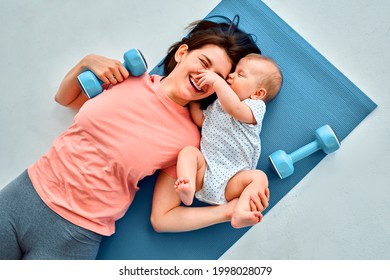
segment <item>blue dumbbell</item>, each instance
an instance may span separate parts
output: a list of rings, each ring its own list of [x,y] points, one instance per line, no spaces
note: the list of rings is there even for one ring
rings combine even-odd
[[[339,149],[340,143],[336,135],[329,125],[324,125],[315,131],[316,140],[302,147],[288,155],[285,151],[279,150],[273,153],[269,157],[270,161],[274,169],[277,173],[281,179],[283,179],[293,174],[294,170],[293,164],[298,161],[308,156],[321,149],[327,154],[329,154]]]
[[[128,51],[124,54],[124,61],[123,66],[134,76],[139,76],[147,71],[147,64],[141,52],[137,49],[133,48]],[[93,72],[88,70],[78,75],[78,81],[81,88],[88,98],[92,98],[101,93],[103,90],[102,86],[103,82],[97,78]]]

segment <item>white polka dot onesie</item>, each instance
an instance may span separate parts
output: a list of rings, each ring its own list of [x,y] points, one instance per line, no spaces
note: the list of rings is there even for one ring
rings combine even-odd
[[[202,136],[200,145],[200,149],[205,158],[207,164],[204,179],[204,185],[194,196],[199,200],[211,204],[222,204],[227,202],[224,194],[227,183],[237,172],[244,170],[256,169],[260,154],[261,149],[260,134],[263,119],[266,109],[265,103],[261,100],[246,99],[243,102],[248,105],[251,109],[257,122],[255,125],[243,123],[235,119],[224,111],[218,99],[203,112],[205,117],[202,127]]]

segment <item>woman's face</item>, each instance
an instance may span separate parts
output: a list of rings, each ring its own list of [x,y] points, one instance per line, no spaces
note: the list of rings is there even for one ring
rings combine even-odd
[[[169,89],[166,92],[171,99],[180,105],[184,106],[191,101],[199,100],[208,97],[213,93],[212,89],[204,91],[196,85],[197,80],[194,77],[198,74],[198,70],[203,69],[207,69],[213,71],[225,79],[226,79],[231,69],[232,65],[231,61],[224,49],[214,45],[206,45],[199,49],[189,51],[187,45],[182,45],[176,53],[175,57],[177,64],[175,68],[167,78],[163,80],[171,84],[165,89]]]

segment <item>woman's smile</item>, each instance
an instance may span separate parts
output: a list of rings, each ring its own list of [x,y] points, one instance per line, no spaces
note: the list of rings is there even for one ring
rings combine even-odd
[[[197,85],[197,83],[194,78],[190,77],[189,79],[191,84],[194,88],[195,90],[199,92],[203,90]]]

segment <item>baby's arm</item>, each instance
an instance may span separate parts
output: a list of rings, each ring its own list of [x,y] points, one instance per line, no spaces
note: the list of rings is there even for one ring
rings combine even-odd
[[[226,113],[227,113],[239,121],[251,124],[256,124],[256,121],[250,107],[240,100],[236,93],[234,92],[224,79],[214,72],[207,70],[199,70],[198,81],[198,85],[202,88],[205,86],[211,86],[215,91],[222,106]]]

